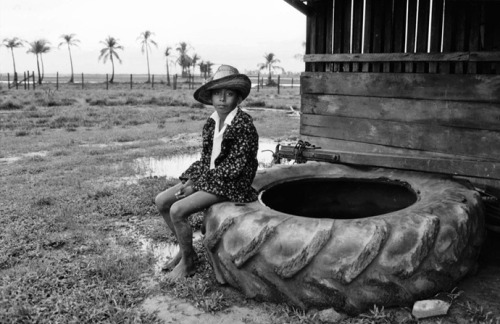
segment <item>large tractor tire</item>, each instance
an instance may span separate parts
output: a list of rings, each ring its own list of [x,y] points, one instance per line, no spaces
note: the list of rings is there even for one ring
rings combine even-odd
[[[354,315],[370,308],[375,304],[386,306],[402,306],[450,289],[474,267],[484,238],[483,206],[479,194],[466,184],[442,176],[384,169],[360,169],[327,163],[310,162],[305,164],[280,166],[259,171],[253,186],[260,191],[259,201],[246,204],[227,202],[214,205],[206,212],[204,244],[217,279],[221,283],[227,283],[238,289],[248,297],[266,301],[283,302],[302,308],[334,308]]]

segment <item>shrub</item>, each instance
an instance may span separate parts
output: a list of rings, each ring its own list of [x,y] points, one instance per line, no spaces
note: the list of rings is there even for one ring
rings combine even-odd
[[[266,105],[265,101],[261,100],[253,101],[252,100],[248,100],[245,105],[247,107],[266,107]]]
[[[13,110],[22,109],[23,107],[21,103],[12,101],[13,100],[7,100],[7,101],[0,103],[0,110]]]

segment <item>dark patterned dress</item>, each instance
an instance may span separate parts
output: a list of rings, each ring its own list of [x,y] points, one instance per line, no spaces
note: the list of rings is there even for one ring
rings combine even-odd
[[[231,124],[227,126],[223,136],[221,151],[215,162],[215,168],[210,170],[210,163],[215,125],[215,121],[210,117],[204,125],[202,135],[203,139],[201,159],[193,163],[180,177],[181,180],[191,179],[194,183],[193,188],[199,190],[223,196],[234,202],[250,202],[257,199],[257,193],[251,186],[255,176],[258,166],[257,156],[258,146],[258,135],[251,116],[244,112],[239,108]]]

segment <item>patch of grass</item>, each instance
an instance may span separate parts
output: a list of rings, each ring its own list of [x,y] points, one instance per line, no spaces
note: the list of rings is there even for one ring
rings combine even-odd
[[[20,137],[25,136],[29,136],[30,134],[30,132],[26,130],[20,130],[15,132],[15,136]]]
[[[17,101],[9,100],[0,103],[0,110],[18,110],[23,108],[23,105]]]

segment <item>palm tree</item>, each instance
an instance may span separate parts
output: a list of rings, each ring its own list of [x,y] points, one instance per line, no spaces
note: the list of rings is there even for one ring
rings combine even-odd
[[[113,83],[114,79],[114,58],[116,58],[120,63],[122,62],[117,52],[118,49],[123,50],[123,46],[122,46],[118,44],[118,40],[113,37],[109,36],[105,39],[106,40],[99,42],[106,46],[102,50],[101,48],[100,54],[98,59],[99,61],[102,57],[104,63],[106,63],[107,59],[109,58],[112,64],[112,75],[109,83]]]
[[[3,41],[3,46],[11,50],[12,60],[13,60],[14,76],[14,81],[16,84],[17,80],[17,75],[15,62],[14,53],[14,48],[16,48],[24,46],[23,41],[16,37],[10,39],[6,38]]]
[[[35,55],[37,60],[38,82],[38,84],[42,84],[42,81],[44,77],[44,70],[42,54],[46,53],[51,50],[50,49],[50,48],[47,44],[49,43],[45,40],[41,39],[29,43],[30,48],[27,52],[27,53],[31,53]],[[42,74],[40,71],[40,61],[42,64]]]
[[[167,81],[167,86],[170,86],[169,66],[169,57],[171,54],[171,52],[170,52],[172,48],[171,47],[167,47],[164,53],[164,54],[166,58],[166,63]]]
[[[195,74],[195,69],[197,61],[201,58],[195,53],[192,58],[191,61],[191,62],[193,69],[193,78]]]
[[[206,79],[208,77],[206,76],[210,76],[212,71],[211,72],[211,68],[213,65],[214,64],[209,61],[202,61],[199,63],[200,73],[202,73],[204,78]]]
[[[44,78],[44,68],[43,55],[41,54],[44,54],[50,51],[50,46],[48,46],[49,42],[45,40],[41,40],[42,44],[42,46],[40,54],[40,59],[42,67],[42,82]]]
[[[187,68],[188,70],[191,65],[192,60],[187,53],[188,48],[188,44],[185,42],[180,42],[177,48],[176,49],[179,53],[179,58],[178,56],[177,62],[182,68],[182,76],[185,77],[187,73],[186,74],[186,70]]]
[[[142,53],[146,52],[147,62],[148,72],[148,76],[147,83],[151,83],[150,73],[149,56],[149,52],[151,48],[150,45],[151,44],[155,45],[157,48],[157,43],[153,40],[150,37],[155,34],[147,30],[143,32],[142,32],[138,38],[139,39],[141,40],[141,51]]]
[[[71,77],[69,81],[69,83],[73,83],[74,81],[74,74],[72,58],[71,50],[71,46],[78,46],[79,40],[75,38],[76,34],[64,34],[60,36],[64,41],[60,43],[59,43],[58,47],[59,47],[64,44],[66,44],[68,49],[70,61],[71,71]]]
[[[283,71],[285,70],[281,67],[275,65],[276,63],[280,63],[280,60],[276,58],[274,53],[267,53],[264,55],[265,61],[266,59],[265,63],[261,63],[257,66],[261,69],[259,70],[268,69],[268,85],[272,85],[272,71],[276,70],[277,69]]]

